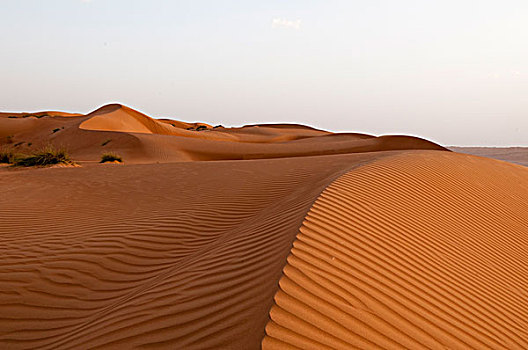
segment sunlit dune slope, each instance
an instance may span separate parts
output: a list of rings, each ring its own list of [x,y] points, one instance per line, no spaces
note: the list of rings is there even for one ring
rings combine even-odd
[[[87,115],[87,119],[81,123],[79,127],[86,130],[111,131],[137,133],[141,133],[167,135],[177,135],[186,134],[181,129],[184,123],[177,126],[164,122],[158,121],[144,114],[126,106],[118,104],[111,104],[102,107]]]
[[[259,348],[280,275],[298,228],[310,206],[322,190],[352,164],[360,164],[391,153],[365,154],[355,155],[234,162],[205,162],[52,169],[6,172],[0,174],[0,254],[0,348],[31,349],[72,349],[102,347],[118,349],[145,346],[160,348],[199,349],[209,348],[254,349]]]
[[[324,190],[311,209],[301,227],[284,270],[271,312],[263,345],[264,349],[491,349],[528,349],[528,168],[487,159],[453,153],[436,153],[422,152],[403,154],[373,162],[347,172]]]

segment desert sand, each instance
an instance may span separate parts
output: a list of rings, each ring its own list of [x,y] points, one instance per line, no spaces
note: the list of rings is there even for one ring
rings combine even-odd
[[[102,107],[87,115],[56,112],[0,113],[0,147],[22,153],[49,144],[66,147],[80,167],[0,168],[0,349],[120,349],[139,348],[188,349],[527,349],[528,343],[528,168],[518,164],[450,151],[429,141],[409,136],[374,136],[352,133],[335,134],[305,126],[288,124],[254,125],[234,128],[153,118],[125,106],[117,104]],[[124,157],[124,165],[98,163],[102,152],[113,151]]]
[[[449,147],[449,149],[456,152],[470,154],[485,157],[501,160],[521,165],[528,167],[528,147]]]

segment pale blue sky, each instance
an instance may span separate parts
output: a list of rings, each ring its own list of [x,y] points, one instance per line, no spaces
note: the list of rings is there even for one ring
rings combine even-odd
[[[28,111],[52,109],[87,112],[109,102],[120,102],[153,116],[228,125],[269,122],[297,122],[335,131],[363,132],[373,134],[413,134],[447,145],[528,145],[528,1],[409,0],[319,1],[270,1],[52,0],[0,0],[0,79],[0,111]]]

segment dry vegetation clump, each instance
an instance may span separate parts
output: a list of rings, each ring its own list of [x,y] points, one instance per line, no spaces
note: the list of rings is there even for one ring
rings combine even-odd
[[[195,131],[199,131],[208,130],[208,127],[204,125],[200,125],[198,126],[194,128],[195,127],[190,127],[186,128],[186,130]]]
[[[13,152],[9,150],[5,149],[0,149],[0,164],[11,164],[14,156]]]
[[[25,167],[38,166],[47,166],[59,164],[66,164],[73,165],[74,163],[70,158],[65,148],[56,148],[50,145],[48,145],[30,154],[16,155],[12,158],[12,162],[13,166],[21,166]]]
[[[112,152],[102,153],[100,163],[113,162],[117,162],[122,163],[123,161],[121,156],[115,153]]]

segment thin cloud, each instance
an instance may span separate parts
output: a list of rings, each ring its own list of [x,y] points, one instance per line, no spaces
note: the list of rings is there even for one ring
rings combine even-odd
[[[300,30],[301,26],[301,21],[300,19],[294,20],[290,20],[283,18],[274,18],[272,21],[272,25],[271,25],[273,29],[282,28],[286,28],[291,29]]]

